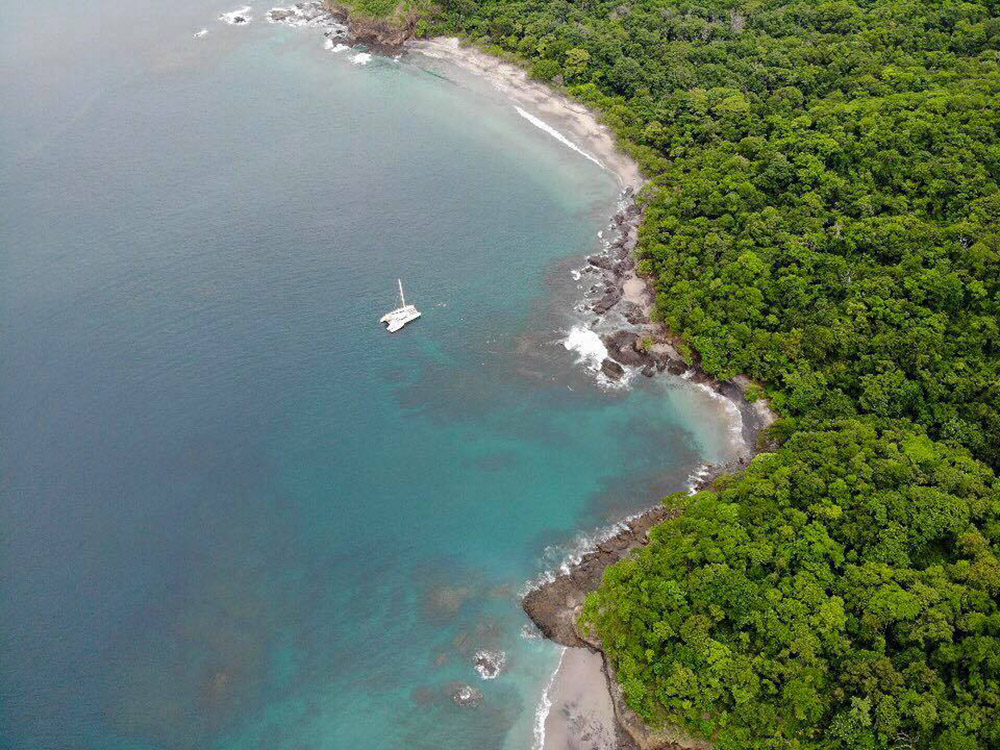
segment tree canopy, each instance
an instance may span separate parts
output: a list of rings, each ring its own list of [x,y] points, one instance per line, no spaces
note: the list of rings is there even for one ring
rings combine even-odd
[[[650,545],[608,570],[602,588],[588,599],[583,619],[597,628],[622,681],[629,704],[654,725],[676,723],[715,740],[720,750],[759,748],[929,748],[951,750],[1000,747],[1000,490],[990,469],[961,449],[948,448],[906,425],[853,420],[799,432],[775,453],[758,457],[744,474],[724,480],[716,490],[671,500],[686,507],[683,515],[652,530]]]
[[[755,460],[748,471],[686,502],[685,515],[658,528],[648,549],[608,570],[602,589],[588,602],[587,619],[604,640],[632,706],[653,724],[675,722],[728,748],[961,749],[1000,748],[1000,638],[997,499],[992,471],[1000,462],[1000,0],[445,0],[427,33],[458,33],[597,108],[650,180],[637,250],[640,270],[657,288],[656,313],[709,373],[726,380],[742,373],[757,379],[784,417],[781,449]]]
[[[817,2],[813,0],[583,0],[448,0],[434,30],[459,33],[500,54],[519,58],[536,76],[562,85],[600,111],[652,180],[638,253],[658,290],[657,316],[699,353],[705,370],[724,379],[743,373],[765,382],[778,407],[791,416],[865,413],[913,419],[938,437],[959,442],[995,467],[1000,466],[1000,388],[997,365],[1000,348],[1000,28],[999,1],[907,0]]]

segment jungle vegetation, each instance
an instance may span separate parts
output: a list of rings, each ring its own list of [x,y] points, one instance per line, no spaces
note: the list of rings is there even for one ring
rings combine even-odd
[[[728,748],[986,749],[1000,747],[1000,503],[994,470],[1000,467],[1000,0],[441,0],[440,12],[420,25],[423,33],[452,33],[528,67],[532,74],[597,108],[649,178],[638,250],[641,268],[658,290],[656,313],[708,372],[724,380],[743,373],[757,380],[785,418],[771,435],[781,446],[707,493],[667,499],[687,512],[658,528],[642,553],[610,569],[602,587],[588,602],[585,619],[601,635],[632,707],[653,724],[673,723]]]

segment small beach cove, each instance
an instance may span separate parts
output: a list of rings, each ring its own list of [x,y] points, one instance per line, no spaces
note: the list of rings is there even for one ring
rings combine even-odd
[[[595,327],[587,257],[607,252],[636,174],[585,111],[526,82],[523,91],[479,76],[480,58],[444,39],[394,58],[324,46],[322,29],[266,23],[266,7],[253,7],[246,25],[216,19],[235,10],[191,2],[162,19],[155,41],[122,18],[114,30],[138,62],[130,79],[113,55],[89,57],[80,74],[96,82],[49,122],[25,116],[4,137],[37,128],[3,170],[12,201],[4,217],[10,289],[4,346],[10,476],[2,504],[10,533],[5,594],[20,605],[5,634],[7,710],[25,717],[4,738],[12,748],[56,746],[73,735],[102,747],[529,747],[546,735],[550,747],[575,726],[606,726],[608,703],[593,691],[593,721],[562,708],[589,703],[570,686],[597,682],[590,652],[567,652],[548,692],[561,650],[540,637],[519,609],[524,589],[622,529],[616,524],[689,482],[699,466],[733,458],[732,411],[690,375],[641,376],[641,363],[619,384],[600,373],[616,318]],[[425,316],[392,337],[376,323],[392,302],[398,275]],[[640,306],[644,290],[624,277],[622,296]]]

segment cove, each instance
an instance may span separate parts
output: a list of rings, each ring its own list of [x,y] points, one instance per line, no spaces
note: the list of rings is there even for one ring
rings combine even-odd
[[[0,626],[2,745],[13,748],[521,748],[533,746],[537,703],[558,659],[558,648],[535,637],[518,603],[523,589],[605,527],[678,487],[699,463],[724,455],[730,435],[716,402],[660,378],[609,392],[563,343],[578,320],[579,282],[572,277],[614,209],[619,186],[607,172],[534,125],[489,85],[455,71],[377,57],[364,66],[329,53],[312,30],[215,24],[220,8],[199,1],[122,10],[109,2],[39,15],[4,0],[10,44],[2,45],[5,99],[18,102],[2,123],[0,402],[5,483],[0,490],[4,617]],[[376,321],[393,303],[397,276],[425,315],[398,335],[388,336]],[[479,651],[505,654],[503,672],[484,681],[473,663]],[[484,693],[478,706],[457,706],[451,695],[463,683]]]

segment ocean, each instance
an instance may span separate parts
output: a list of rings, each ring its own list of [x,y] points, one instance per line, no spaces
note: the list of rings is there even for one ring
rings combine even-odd
[[[0,461],[0,746],[13,750],[72,749],[531,748],[539,744],[539,706],[560,650],[538,636],[520,609],[519,595],[621,518],[678,489],[702,462],[727,457],[733,436],[720,403],[676,378],[636,378],[616,389],[594,375],[601,348],[577,306],[584,283],[573,278],[615,209],[619,186],[610,174],[527,117],[484,81],[415,56],[395,59],[324,49],[322,30],[269,25],[257,5],[247,26],[226,25],[217,16],[233,7],[189,0],[169,4],[93,2],[34,6],[2,0],[0,158]],[[377,321],[395,303],[397,277],[424,317],[392,336]],[[452,696],[466,684],[483,693],[478,706],[458,706]],[[475,667],[482,654],[503,663],[499,675],[487,680]]]

